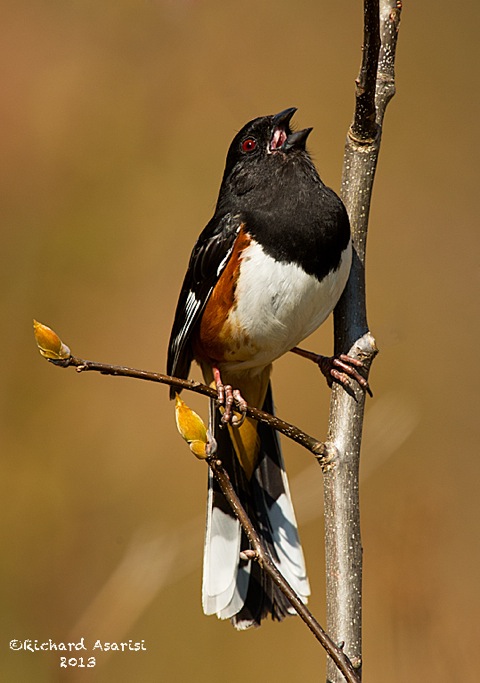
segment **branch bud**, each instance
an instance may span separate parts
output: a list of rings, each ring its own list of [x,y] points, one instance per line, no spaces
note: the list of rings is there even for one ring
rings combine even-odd
[[[204,459],[208,458],[207,449],[208,440],[206,427],[203,421],[197,413],[190,409],[177,393],[175,403],[175,415],[177,428],[181,436],[188,444],[193,454],[200,459]]]
[[[66,360],[72,356],[71,352],[68,346],[66,346],[52,329],[34,320],[33,324],[35,340],[40,353],[44,357],[49,360],[57,361],[62,360]]]

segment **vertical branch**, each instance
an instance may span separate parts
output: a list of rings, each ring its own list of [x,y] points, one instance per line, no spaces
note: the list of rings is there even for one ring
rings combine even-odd
[[[361,69],[356,84],[356,106],[352,125],[348,133],[345,147],[341,194],[350,218],[354,251],[351,274],[344,293],[335,311],[334,320],[336,352],[343,351],[363,360],[368,369],[377,351],[375,340],[368,330],[365,293],[365,263],[368,220],[373,183],[380,146],[382,126],[385,108],[394,93],[394,64],[396,43],[401,7],[398,0],[364,0],[364,43]],[[332,391],[328,437],[329,446],[337,455],[334,465],[325,473],[324,480],[327,605],[327,631],[335,642],[344,644],[344,650],[361,675],[362,655],[362,551],[360,531],[359,486],[359,469],[365,396],[359,388],[355,387],[351,396],[336,384]],[[327,665],[327,680],[332,683],[339,683],[344,679],[330,659]]]
[[[376,136],[376,122],[375,91],[377,68],[380,47],[379,0],[364,0],[364,35],[362,61],[359,75],[356,81],[356,102],[353,122],[351,128],[351,135],[358,140],[364,142],[373,140]]]
[[[380,19],[381,41],[379,56],[376,95],[377,123],[381,128],[386,107],[395,93],[395,70],[394,70],[396,51],[397,37],[400,21],[402,6],[402,0],[381,0],[380,5]]]

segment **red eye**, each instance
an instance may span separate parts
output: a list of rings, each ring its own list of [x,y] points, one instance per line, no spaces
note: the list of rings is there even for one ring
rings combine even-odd
[[[257,145],[256,139],[252,138],[246,138],[246,139],[242,141],[241,146],[243,152],[248,153],[254,151]]]

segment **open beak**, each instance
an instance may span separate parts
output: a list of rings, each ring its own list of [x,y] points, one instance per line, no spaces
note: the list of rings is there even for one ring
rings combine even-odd
[[[290,128],[290,122],[297,109],[293,107],[284,110],[277,114],[273,118],[273,128],[272,137],[270,143],[270,151],[274,151],[278,150],[287,151],[293,148],[304,150],[307,138],[313,128],[307,128],[293,133]]]

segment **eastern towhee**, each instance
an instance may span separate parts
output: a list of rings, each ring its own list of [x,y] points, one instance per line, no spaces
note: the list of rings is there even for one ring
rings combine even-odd
[[[293,133],[289,125],[296,108],[287,109],[276,115],[256,118],[243,127],[230,144],[215,213],[195,243],[179,298],[169,345],[167,373],[186,379],[193,359],[200,365],[206,382],[215,383],[224,406],[223,416],[213,405],[210,429],[217,442],[217,451],[237,492],[278,567],[300,597],[306,602],[310,590],[277,432],[248,418],[242,421],[232,411],[232,403],[241,409],[242,401],[273,414],[270,375],[273,361],[293,348],[323,323],[341,296],[349,274],[352,255],[349,220],[343,202],[321,180],[305,146],[311,127]],[[210,474],[203,574],[203,612],[230,619],[238,630],[259,624],[268,614],[279,620],[294,610],[254,560],[242,559],[240,553],[250,545],[217,485]],[[351,358],[331,359],[318,356],[319,366],[327,377],[348,384],[347,374],[369,390]]]

